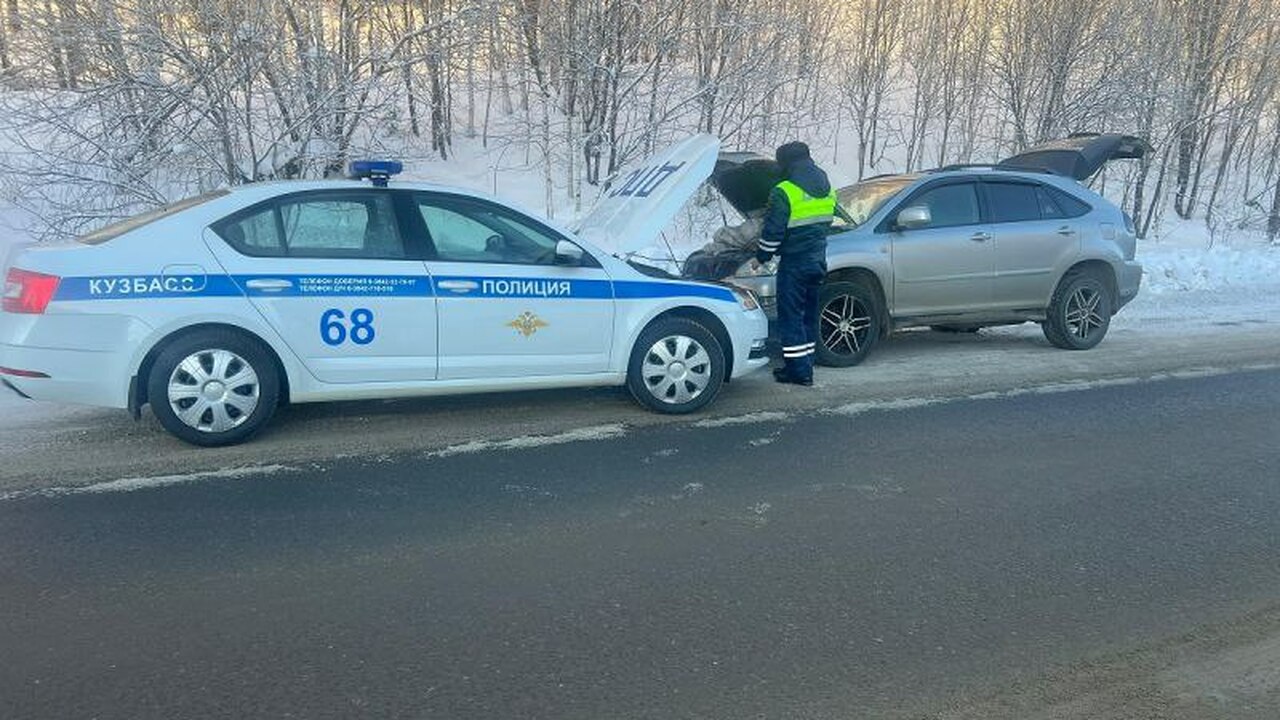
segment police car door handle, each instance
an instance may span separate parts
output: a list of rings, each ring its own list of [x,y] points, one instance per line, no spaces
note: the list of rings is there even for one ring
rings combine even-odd
[[[445,280],[437,282],[438,287],[443,290],[448,290],[455,293],[467,293],[478,288],[480,284],[474,281],[460,280]]]
[[[293,288],[293,282],[285,279],[269,278],[254,278],[245,282],[247,288],[254,290],[266,292],[279,292]]]
[[[970,236],[969,240],[976,242],[985,242],[991,238],[990,234],[986,232],[977,232]]]

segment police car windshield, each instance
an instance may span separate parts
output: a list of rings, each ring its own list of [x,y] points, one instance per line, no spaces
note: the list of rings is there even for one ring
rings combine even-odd
[[[848,216],[848,221],[842,225],[852,228],[863,224],[900,191],[917,180],[919,176],[911,175],[897,175],[888,177],[868,180],[837,190],[839,204]]]
[[[82,244],[95,245],[107,242],[123,234],[168,216],[199,205],[213,199],[227,195],[229,191],[223,189],[187,198],[111,224],[76,239]]]

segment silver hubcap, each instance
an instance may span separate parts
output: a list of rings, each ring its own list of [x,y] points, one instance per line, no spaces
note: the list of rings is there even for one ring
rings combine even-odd
[[[846,355],[854,355],[860,352],[866,341],[872,322],[869,312],[862,302],[857,298],[849,295],[842,295],[834,298],[821,310],[820,331],[824,346],[834,353]]]
[[[168,386],[168,400],[177,417],[188,426],[204,432],[224,432],[238,427],[252,415],[259,402],[259,380],[255,371],[244,359],[232,352],[218,349],[200,351],[187,356],[172,372]]]
[[[688,336],[674,335],[663,338],[652,345],[646,353],[641,369],[645,386],[651,395],[665,403],[676,405],[687,403],[698,397],[710,385],[712,369],[710,356],[700,343]]]
[[[1090,288],[1077,288],[1066,304],[1066,322],[1069,332],[1076,337],[1082,340],[1089,338],[1094,332],[1105,324],[1104,319],[1099,311],[1102,297],[1100,293]]]

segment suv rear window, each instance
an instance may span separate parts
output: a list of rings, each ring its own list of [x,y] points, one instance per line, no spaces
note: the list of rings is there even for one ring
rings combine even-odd
[[[999,223],[1038,220],[1042,219],[1042,210],[1036,194],[1037,186],[1024,183],[994,182],[985,182],[985,186],[990,204],[991,222]]]
[[[990,220],[994,223],[1000,223],[1072,218],[1083,215],[1092,209],[1089,205],[1058,189],[1050,186],[1023,182],[988,181],[983,182],[989,204]]]
[[[1090,205],[1066,192],[1053,187],[1046,186],[1045,189],[1054,202],[1067,218],[1073,218],[1081,216],[1089,212],[1093,209]]]
[[[126,233],[161,219],[212,200],[229,194],[229,190],[221,189],[184,199],[108,225],[95,231],[77,238],[78,242],[89,245],[98,245],[109,241]]]

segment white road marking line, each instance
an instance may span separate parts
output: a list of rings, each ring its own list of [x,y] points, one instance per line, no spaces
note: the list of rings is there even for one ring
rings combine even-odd
[[[285,472],[299,472],[300,468],[282,465],[263,465],[259,466],[246,466],[209,471],[156,476],[117,479],[83,486],[61,486],[30,490],[19,490],[0,493],[0,501],[34,497],[58,497],[83,494],[96,494],[128,492],[208,480],[239,479],[252,476],[269,475]]]
[[[495,450],[514,450],[535,448],[575,442],[611,439],[621,437],[627,433],[626,425],[619,424],[608,424],[581,428],[551,435],[523,436],[498,441],[479,440],[446,447],[441,449],[425,453],[425,458],[444,457]]]
[[[693,422],[692,426],[698,428],[713,428],[749,424],[785,421],[794,415],[790,413],[771,411],[764,411],[741,415],[710,418]]]

